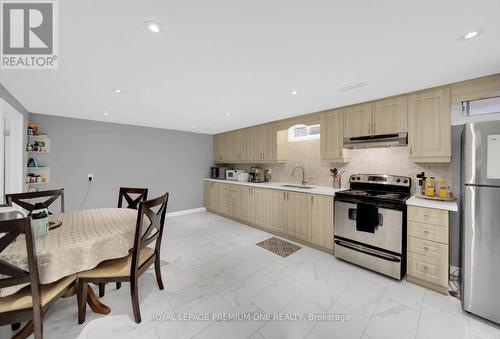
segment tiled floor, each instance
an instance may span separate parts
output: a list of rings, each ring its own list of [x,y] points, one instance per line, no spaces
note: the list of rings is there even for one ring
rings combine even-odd
[[[76,300],[72,298],[58,301],[50,310],[44,323],[45,338],[229,338],[275,339],[280,338],[395,338],[399,339],[410,338],[484,338],[500,338],[500,328],[463,313],[458,300],[435,293],[404,281],[399,282],[338,260],[331,255],[306,247],[284,259],[254,244],[271,236],[267,233],[209,213],[198,213],[168,219],[162,252],[163,265],[162,270],[166,291],[158,291],[153,272],[147,272],[140,281],[142,324],[134,324],[127,283],[119,291],[109,284],[103,302],[113,308],[109,316],[96,315],[88,310],[85,325],[77,325]],[[173,316],[204,313],[248,315],[256,320],[217,321],[213,320],[153,320],[150,315]],[[275,313],[290,316],[327,315],[331,314],[349,316],[348,320],[329,321],[314,319],[283,321],[265,318]],[[0,338],[10,337],[10,327],[0,327]]]

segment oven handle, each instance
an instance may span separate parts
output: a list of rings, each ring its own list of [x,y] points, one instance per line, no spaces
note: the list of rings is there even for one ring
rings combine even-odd
[[[382,259],[394,262],[401,262],[401,258],[394,256],[375,250],[365,247],[364,246],[351,243],[341,240],[335,239],[334,241],[336,245],[342,246],[362,253],[376,257]]]

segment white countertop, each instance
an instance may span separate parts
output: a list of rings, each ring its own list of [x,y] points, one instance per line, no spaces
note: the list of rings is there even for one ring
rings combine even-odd
[[[282,187],[287,184],[289,185],[292,183],[268,182],[259,183],[245,182],[235,181],[231,180],[211,179],[203,179],[206,181],[218,182],[232,184],[243,185],[255,187],[259,187],[271,189],[276,189],[288,191],[292,191],[306,193],[316,194],[323,195],[334,196],[336,192],[340,191],[345,189],[335,189],[329,186],[323,186],[305,185],[312,188],[308,189],[289,187]]]
[[[456,201],[441,201],[425,199],[416,197],[417,196],[413,196],[407,200],[406,204],[410,206],[414,206],[430,208],[445,210],[452,211],[458,211],[458,205]]]

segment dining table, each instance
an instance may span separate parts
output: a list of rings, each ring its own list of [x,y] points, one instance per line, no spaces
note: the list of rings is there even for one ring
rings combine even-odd
[[[57,226],[43,235],[35,237],[35,245],[40,283],[49,284],[71,275],[94,268],[103,261],[127,256],[133,245],[137,215],[137,210],[122,208],[98,208],[81,210],[49,215],[50,224]],[[0,259],[24,270],[28,270],[26,247],[23,234],[21,235],[0,254]],[[87,300],[92,311],[102,314],[107,314],[112,310],[107,306],[101,303],[91,288],[89,288]],[[28,284],[24,284],[0,289],[0,297],[13,294]],[[64,296],[69,297],[76,294],[76,286]],[[33,324],[28,323],[23,330],[28,327]]]

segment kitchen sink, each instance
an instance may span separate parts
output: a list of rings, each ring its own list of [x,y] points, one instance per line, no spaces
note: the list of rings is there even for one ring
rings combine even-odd
[[[310,186],[295,185],[291,184],[286,184],[284,185],[280,185],[283,187],[295,188],[302,189],[311,189],[315,187]]]

